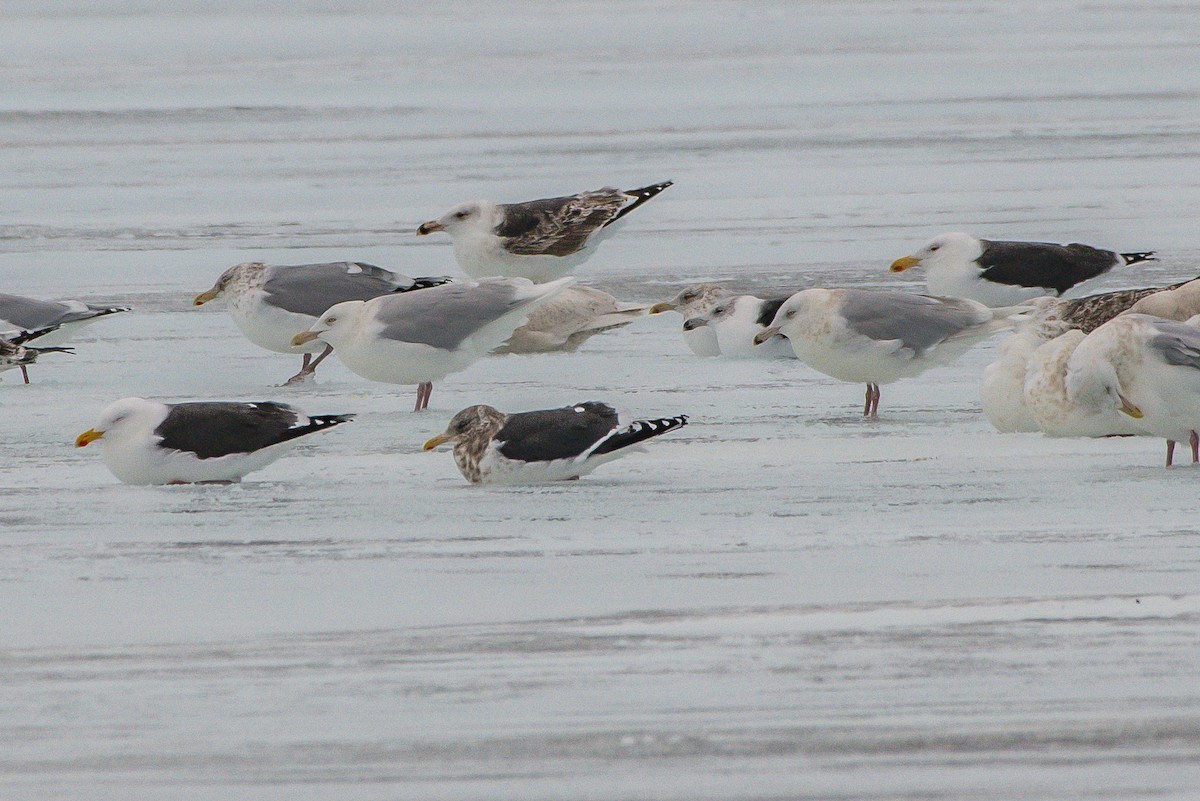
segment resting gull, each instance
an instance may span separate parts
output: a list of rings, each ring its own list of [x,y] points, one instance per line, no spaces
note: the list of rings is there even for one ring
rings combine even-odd
[[[131,311],[129,307],[92,305],[76,300],[47,301],[15,295],[0,293],[0,333],[35,332],[21,342],[30,342],[43,350],[66,343],[83,329],[101,318],[118,313]],[[25,364],[19,364],[26,384],[30,382]]]
[[[1135,435],[1144,433],[1144,429],[1133,419],[1120,413],[1116,407],[1098,407],[1088,408],[1072,402],[1068,395],[1066,381],[1068,363],[1075,350],[1087,335],[1078,329],[1072,329],[1037,347],[1029,357],[1023,389],[1025,405],[1039,430],[1052,437],[1097,437]]]
[[[349,421],[354,414],[308,416],[291,406],[274,402],[194,402],[166,404],[131,396],[110,404],[93,427],[78,436],[75,443],[78,448],[100,440],[103,459],[111,472],[124,483],[143,485],[237,482],[248,473],[264,468],[290,450],[297,438]]]
[[[22,369],[25,385],[30,383],[26,370],[27,366],[36,362],[40,354],[48,352],[56,352],[73,353],[73,348],[57,346],[47,347],[39,347],[27,346],[23,343],[51,333],[57,326],[52,326],[46,328],[20,332],[14,335],[0,336],[0,372],[18,368]]]
[[[348,301],[331,306],[308,331],[295,334],[291,342],[298,346],[319,339],[334,347],[339,358],[351,371],[370,380],[389,383],[418,385],[415,412],[428,407],[433,381],[462,370],[504,343],[538,305],[544,302],[575,280],[570,277],[540,285],[521,278],[487,278],[479,281],[447,284],[411,293],[386,295],[367,301]]]
[[[704,283],[682,289],[670,300],[657,303],[650,307],[649,314],[655,314],[671,311],[677,311],[683,316],[684,322],[704,315],[721,300],[732,295],[728,289],[716,284]],[[697,356],[708,357],[721,355],[715,329],[704,326],[685,326],[682,330],[684,342]]]
[[[1196,433],[1200,426],[1200,330],[1188,324],[1143,314],[1133,313],[1120,315],[1089,334],[1075,349],[1068,362],[1066,382],[1069,401],[1088,411],[1116,410],[1135,418],[1144,432],[1167,439],[1166,466],[1171,466],[1176,442],[1190,441],[1194,463],[1200,460],[1200,441]]]
[[[436,219],[421,224],[417,230],[418,236],[443,231],[451,236],[456,261],[471,277],[503,276],[524,277],[541,283],[560,277],[589,258],[600,241],[615,232],[628,214],[673,184],[668,181],[641,188],[625,191],[609,187],[573,195],[508,204],[482,200],[460,204]]]
[[[1007,319],[1021,309],[992,309],[969,299],[934,297],[894,291],[813,288],[796,293],[781,306],[770,326],[757,335],[754,340],[758,345],[781,333],[788,337],[797,358],[815,369],[840,380],[867,384],[864,416],[877,417],[881,384],[917,375],[934,366],[951,362],[975,344],[1013,323]]]
[[[1048,297],[1041,297],[1025,302],[1032,309],[1029,314],[1016,322],[1016,331],[999,344],[995,359],[985,368],[980,388],[980,402],[985,418],[1001,433],[1036,432],[1041,429],[1025,402],[1025,383],[1029,359],[1040,346],[1070,329],[1070,324],[1049,313],[1052,308],[1064,302]]]
[[[891,272],[900,272],[917,266],[926,269],[926,290],[933,295],[969,298],[993,307],[1008,306],[1039,295],[1061,295],[1076,285],[1099,276],[1117,266],[1134,264],[1154,259],[1154,252],[1118,253],[1076,243],[1065,245],[1038,242],[992,241],[957,232],[938,235],[913,254],[895,260],[890,267]]]
[[[773,322],[775,314],[787,298],[765,300],[752,295],[738,295],[722,298],[704,314],[684,320],[684,331],[689,332],[705,326],[710,328],[716,337],[719,355],[734,358],[795,358],[794,351],[784,335],[778,335],[760,346],[755,344],[754,338]]]
[[[595,288],[580,286],[569,286],[533,310],[525,324],[515,330],[512,336],[493,352],[497,354],[523,354],[553,352],[573,352],[594,335],[627,325],[648,313],[648,306],[621,304],[614,296]]]
[[[426,451],[451,441],[455,460],[464,477],[471,483],[526,484],[576,479],[591,472],[600,465],[634,451],[639,443],[685,425],[688,419],[686,415],[621,424],[616,409],[601,402],[590,401],[563,408],[506,414],[486,405],[474,405],[462,410],[452,418],[445,432],[430,439],[423,445]]]
[[[450,282],[450,277],[410,278],[373,265],[356,262],[340,262],[299,265],[269,265],[259,262],[237,264],[225,271],[210,289],[195,296],[193,305],[200,306],[222,295],[226,298],[228,312],[237,326],[252,343],[271,351],[292,354],[303,351],[302,368],[283,385],[300,383],[314,374],[317,367],[332,351],[332,347],[320,341],[299,348],[290,344],[295,333],[312,325],[323,312],[336,303],[354,300],[368,300],[379,296],[428,288]]]

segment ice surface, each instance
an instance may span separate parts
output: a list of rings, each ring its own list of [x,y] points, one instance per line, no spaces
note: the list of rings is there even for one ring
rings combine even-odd
[[[6,799],[875,799],[1193,799],[1200,784],[1200,597],[1196,469],[1162,469],[1163,443],[1146,439],[1082,441],[993,433],[978,410],[978,382],[996,341],[920,378],[884,386],[879,423],[860,420],[862,388],[831,381],[796,364],[701,361],[686,351],[671,314],[592,339],[579,354],[489,359],[437,385],[428,414],[410,414],[413,388],[368,384],[330,359],[313,385],[278,390],[299,360],[254,349],[216,303],[194,310],[188,302],[231,263],[365,260],[412,275],[457,273],[446,239],[415,237],[415,225],[464,199],[520,200],[598,187],[675,180],[578,273],[626,301],[666,300],[683,283],[714,279],[759,292],[816,285],[915,286],[885,272],[890,262],[942,230],[1159,251],[1162,261],[1108,275],[1101,289],[1166,283],[1199,274],[1200,7],[1182,2],[694,2],[172,4],[107,0],[85,6],[0,4],[0,292],[128,303],[137,309],[90,328],[74,357],[48,355],[27,388],[8,372],[0,392],[0,796]],[[311,412],[360,415],[236,487],[123,487],[74,438],[110,400],[132,393],[164,398],[286,399]],[[459,407],[482,401],[516,411],[595,398],[643,415],[691,414],[691,425],[569,487],[467,487],[447,454],[419,450]]]

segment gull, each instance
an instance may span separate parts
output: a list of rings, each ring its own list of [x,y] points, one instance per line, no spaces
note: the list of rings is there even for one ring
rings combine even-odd
[[[689,421],[687,415],[638,421],[623,425],[616,410],[605,403],[590,401],[562,408],[507,414],[487,405],[475,405],[463,409],[452,418],[445,431],[424,443],[423,449],[428,451],[448,442],[453,443],[453,455],[462,475],[471,483],[524,484],[576,479],[591,472],[600,465],[634,451],[639,443],[683,426]]]
[[[0,336],[0,373],[13,369],[20,368],[24,372],[27,365],[35,363],[42,353],[51,352],[74,353],[73,348],[63,347],[38,347],[26,346],[24,343],[40,336],[44,336],[55,330],[57,325],[32,331],[23,331],[14,335]],[[24,373],[24,383],[29,384],[28,374]]]
[[[895,260],[890,267],[891,272],[900,272],[915,267],[926,269],[926,291],[933,295],[969,298],[993,307],[1013,305],[1029,298],[1044,295],[1060,296],[1076,285],[1099,276],[1117,266],[1134,264],[1155,259],[1154,252],[1119,253],[1076,243],[1065,245],[1037,242],[983,240],[966,233],[957,232],[938,235],[913,254]]]
[[[275,352],[294,354],[303,351],[301,370],[285,382],[284,386],[300,383],[314,374],[317,367],[332,351],[332,347],[320,341],[297,348],[290,344],[295,333],[312,325],[323,312],[336,303],[353,300],[366,300],[383,295],[424,289],[450,282],[450,277],[410,278],[373,265],[357,262],[340,262],[298,265],[269,265],[259,262],[247,262],[228,268],[210,289],[195,296],[192,304],[200,306],[220,296],[226,297],[228,313],[246,338],[258,346]]]
[[[1078,345],[1068,361],[1066,383],[1068,398],[1087,412],[1118,411],[1137,420],[1144,432],[1167,440],[1166,466],[1171,467],[1176,442],[1189,440],[1194,464],[1200,460],[1200,361],[1200,330],[1189,324],[1138,313],[1127,313],[1114,318],[1086,336]]]
[[[462,370],[489,353],[508,339],[536,308],[575,280],[570,277],[540,285],[521,278],[489,278],[478,281],[447,284],[411,293],[386,295],[367,301],[349,301],[330,306],[309,330],[295,334],[290,342],[297,347],[318,339],[334,347],[339,359],[355,374],[376,382],[418,385],[415,412],[428,407],[433,381]]]
[[[46,301],[22,296],[0,293],[0,332],[36,332],[21,342],[31,342],[43,350],[68,342],[84,328],[102,318],[113,314],[130,311],[130,307],[92,305],[76,300]],[[18,365],[27,385],[29,381],[26,363]]]
[[[546,282],[562,276],[589,258],[600,242],[616,231],[629,213],[673,184],[667,181],[642,188],[622,191],[611,187],[567,196],[504,204],[481,200],[460,204],[436,219],[421,224],[417,230],[419,236],[441,231],[450,235],[457,264],[471,277],[506,276],[527,278],[537,282]]]
[[[138,485],[202,483],[235,483],[248,473],[264,468],[290,450],[296,439],[351,420],[354,414],[307,416],[292,406],[274,402],[205,402],[161,403],[134,396],[116,401],[103,410],[96,424],[75,439],[76,448],[98,441],[106,467],[122,482]]]
[[[515,330],[512,336],[492,353],[499,354],[525,354],[551,352],[573,352],[594,335],[628,325],[648,313],[648,306],[621,304],[614,296],[595,288],[582,286],[568,286],[532,311],[526,323]]]
[[[1051,437],[1096,437],[1138,435],[1144,433],[1144,428],[1136,420],[1121,414],[1116,407],[1088,407],[1072,402],[1068,392],[1066,380],[1069,361],[1078,346],[1087,336],[1082,330],[1072,329],[1037,347],[1029,356],[1023,390],[1025,405],[1039,430]]]
[[[881,384],[917,375],[936,365],[947,364],[996,331],[1013,326],[1006,318],[1024,311],[1018,308],[992,309],[969,299],[936,297],[893,291],[813,288],[793,294],[780,308],[771,324],[754,338],[758,345],[781,333],[787,337],[797,357],[814,369],[840,380],[867,384],[864,416],[877,417]]]
[[[709,282],[683,288],[670,300],[657,303],[650,307],[649,314],[655,314],[671,311],[678,311],[684,317],[684,325],[682,331],[684,342],[697,356],[708,357],[717,356],[721,353],[715,329],[702,325],[695,324],[688,326],[687,321],[704,315],[721,300],[732,295],[728,288]]]
[[[684,331],[694,331],[706,325],[715,333],[719,355],[734,358],[795,358],[794,351],[784,335],[778,335],[760,345],[755,344],[755,337],[771,324],[776,313],[788,298],[765,300],[752,295],[737,295],[723,298],[704,314],[684,320]]]

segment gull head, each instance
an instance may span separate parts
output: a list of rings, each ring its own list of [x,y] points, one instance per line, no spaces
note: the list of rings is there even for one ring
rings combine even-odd
[[[80,434],[75,440],[75,447],[84,447],[92,442],[107,437],[118,438],[124,433],[140,428],[148,416],[162,407],[138,397],[130,397],[116,401],[104,409],[94,426]]]
[[[211,288],[195,296],[193,300],[193,306],[201,306],[222,294],[236,277],[240,276],[245,269],[250,267],[263,266],[256,263],[244,263],[233,266],[224,271]]]
[[[811,289],[798,292],[787,299],[780,307],[770,325],[758,333],[753,340],[755,345],[760,345],[777,335],[781,334],[790,338],[794,337],[794,329],[804,322],[806,314],[815,296],[827,292],[819,289]]]
[[[935,268],[941,264],[960,264],[976,260],[982,253],[982,246],[979,239],[966,233],[954,232],[938,235],[925,244],[922,248],[907,256],[895,260],[890,267],[891,272],[898,273],[914,267],[929,269]]]
[[[417,235],[423,235],[443,231],[453,237],[460,232],[469,231],[492,232],[496,225],[496,205],[488,201],[480,200],[459,204],[438,218],[422,223],[417,229]]]
[[[456,414],[450,421],[445,431],[426,441],[423,446],[423,450],[428,451],[448,442],[453,443],[457,446],[460,442],[473,438],[488,439],[503,426],[506,416],[491,406],[481,404],[467,407]]]
[[[649,314],[656,314],[668,311],[679,311],[687,319],[698,317],[708,312],[720,299],[729,295],[729,290],[717,284],[705,283],[684,288],[670,300],[655,304],[649,308]]]
[[[316,339],[320,339],[330,345],[337,347],[349,337],[361,311],[366,301],[345,301],[328,308],[310,329],[296,334],[291,341],[292,347],[299,347]]]

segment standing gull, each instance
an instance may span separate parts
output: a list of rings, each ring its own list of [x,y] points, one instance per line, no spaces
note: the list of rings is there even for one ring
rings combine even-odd
[[[685,425],[688,419],[686,415],[621,424],[616,410],[607,404],[593,401],[555,409],[506,414],[486,405],[471,406],[454,415],[445,431],[424,443],[424,451],[452,441],[454,458],[463,476],[471,483],[524,484],[576,479],[591,472],[600,465],[634,451],[639,443]]]
[[[491,278],[473,282],[448,284],[413,293],[386,295],[367,301],[348,301],[331,306],[308,331],[295,334],[291,344],[299,346],[319,339],[334,347],[339,358],[351,371],[370,380],[389,383],[418,385],[415,411],[427,408],[434,381],[464,369],[506,341],[539,304],[543,303],[574,281],[571,277],[539,285],[522,278]]]
[[[56,326],[30,331],[20,332],[14,335],[0,336],[0,373],[13,369],[20,368],[23,372],[25,385],[30,383],[25,369],[27,365],[35,363],[41,354],[47,352],[56,352],[73,353],[73,348],[63,347],[38,347],[26,346],[24,343],[40,336],[44,336],[54,330]]]
[[[573,195],[508,204],[482,200],[460,204],[436,219],[421,224],[417,230],[418,236],[443,231],[450,235],[456,260],[462,269],[472,277],[502,276],[523,277],[540,283],[560,277],[589,258],[599,243],[617,230],[628,214],[673,184],[668,181],[641,188],[624,191],[609,187]]]
[[[867,384],[864,416],[877,417],[881,384],[917,375],[936,365],[947,364],[990,335],[1013,324],[1005,319],[1021,309],[991,309],[980,303],[962,298],[945,298],[890,291],[815,288],[796,293],[781,306],[771,325],[754,338],[758,345],[781,333],[787,336],[797,357],[818,371],[840,380]]]
[[[195,402],[168,404],[132,397],[114,402],[103,411],[95,426],[76,437],[76,448],[100,440],[103,459],[111,472],[124,483],[143,485],[238,482],[245,475],[269,465],[291,449],[297,438],[349,421],[355,415],[326,415],[309,417],[293,407],[276,402]]]
[[[1194,463],[1200,460],[1200,361],[1200,331],[1191,325],[1143,314],[1122,314],[1086,336],[1068,360],[1066,383],[1069,400],[1094,414],[1113,409],[1134,418],[1146,432],[1167,439],[1166,465],[1171,467],[1176,442],[1189,441]]]
[[[131,311],[129,307],[92,305],[76,300],[46,301],[20,296],[0,293],[0,332],[35,332],[22,342],[28,341],[42,349],[64,344],[86,327],[103,317],[118,313]],[[30,382],[25,364],[19,364],[26,384]]]
[[[915,253],[895,260],[890,267],[891,272],[901,272],[914,267],[926,269],[926,290],[933,295],[969,298],[993,307],[1008,306],[1039,295],[1061,295],[1076,285],[1099,276],[1117,266],[1134,264],[1154,259],[1154,252],[1118,253],[1076,243],[1061,245],[1052,243],[984,240],[965,233],[946,233],[935,237]]]
[[[573,352],[594,335],[627,325],[648,313],[647,306],[622,304],[612,295],[592,287],[569,286],[532,311],[527,322],[515,330],[511,337],[493,352],[497,354],[523,354],[553,352]]]
[[[225,271],[210,289],[195,296],[193,304],[198,307],[224,294],[228,311],[237,326],[252,343],[274,352],[294,354],[303,351],[302,367],[298,373],[287,380],[285,386],[301,382],[315,373],[316,368],[332,351],[332,347],[320,341],[301,347],[292,347],[291,341],[295,333],[312,325],[322,313],[336,303],[354,300],[362,301],[385,295],[423,289],[449,282],[449,277],[409,278],[369,264],[354,262],[341,262],[299,265],[269,265],[258,262],[237,264]]]
[[[733,295],[728,289],[717,284],[704,283],[683,288],[670,300],[657,303],[650,307],[649,314],[655,314],[671,311],[678,311],[685,318],[682,333],[685,344],[698,356],[705,357],[717,356],[721,353],[715,329],[699,324],[687,325],[688,321],[705,315],[721,300]]]

